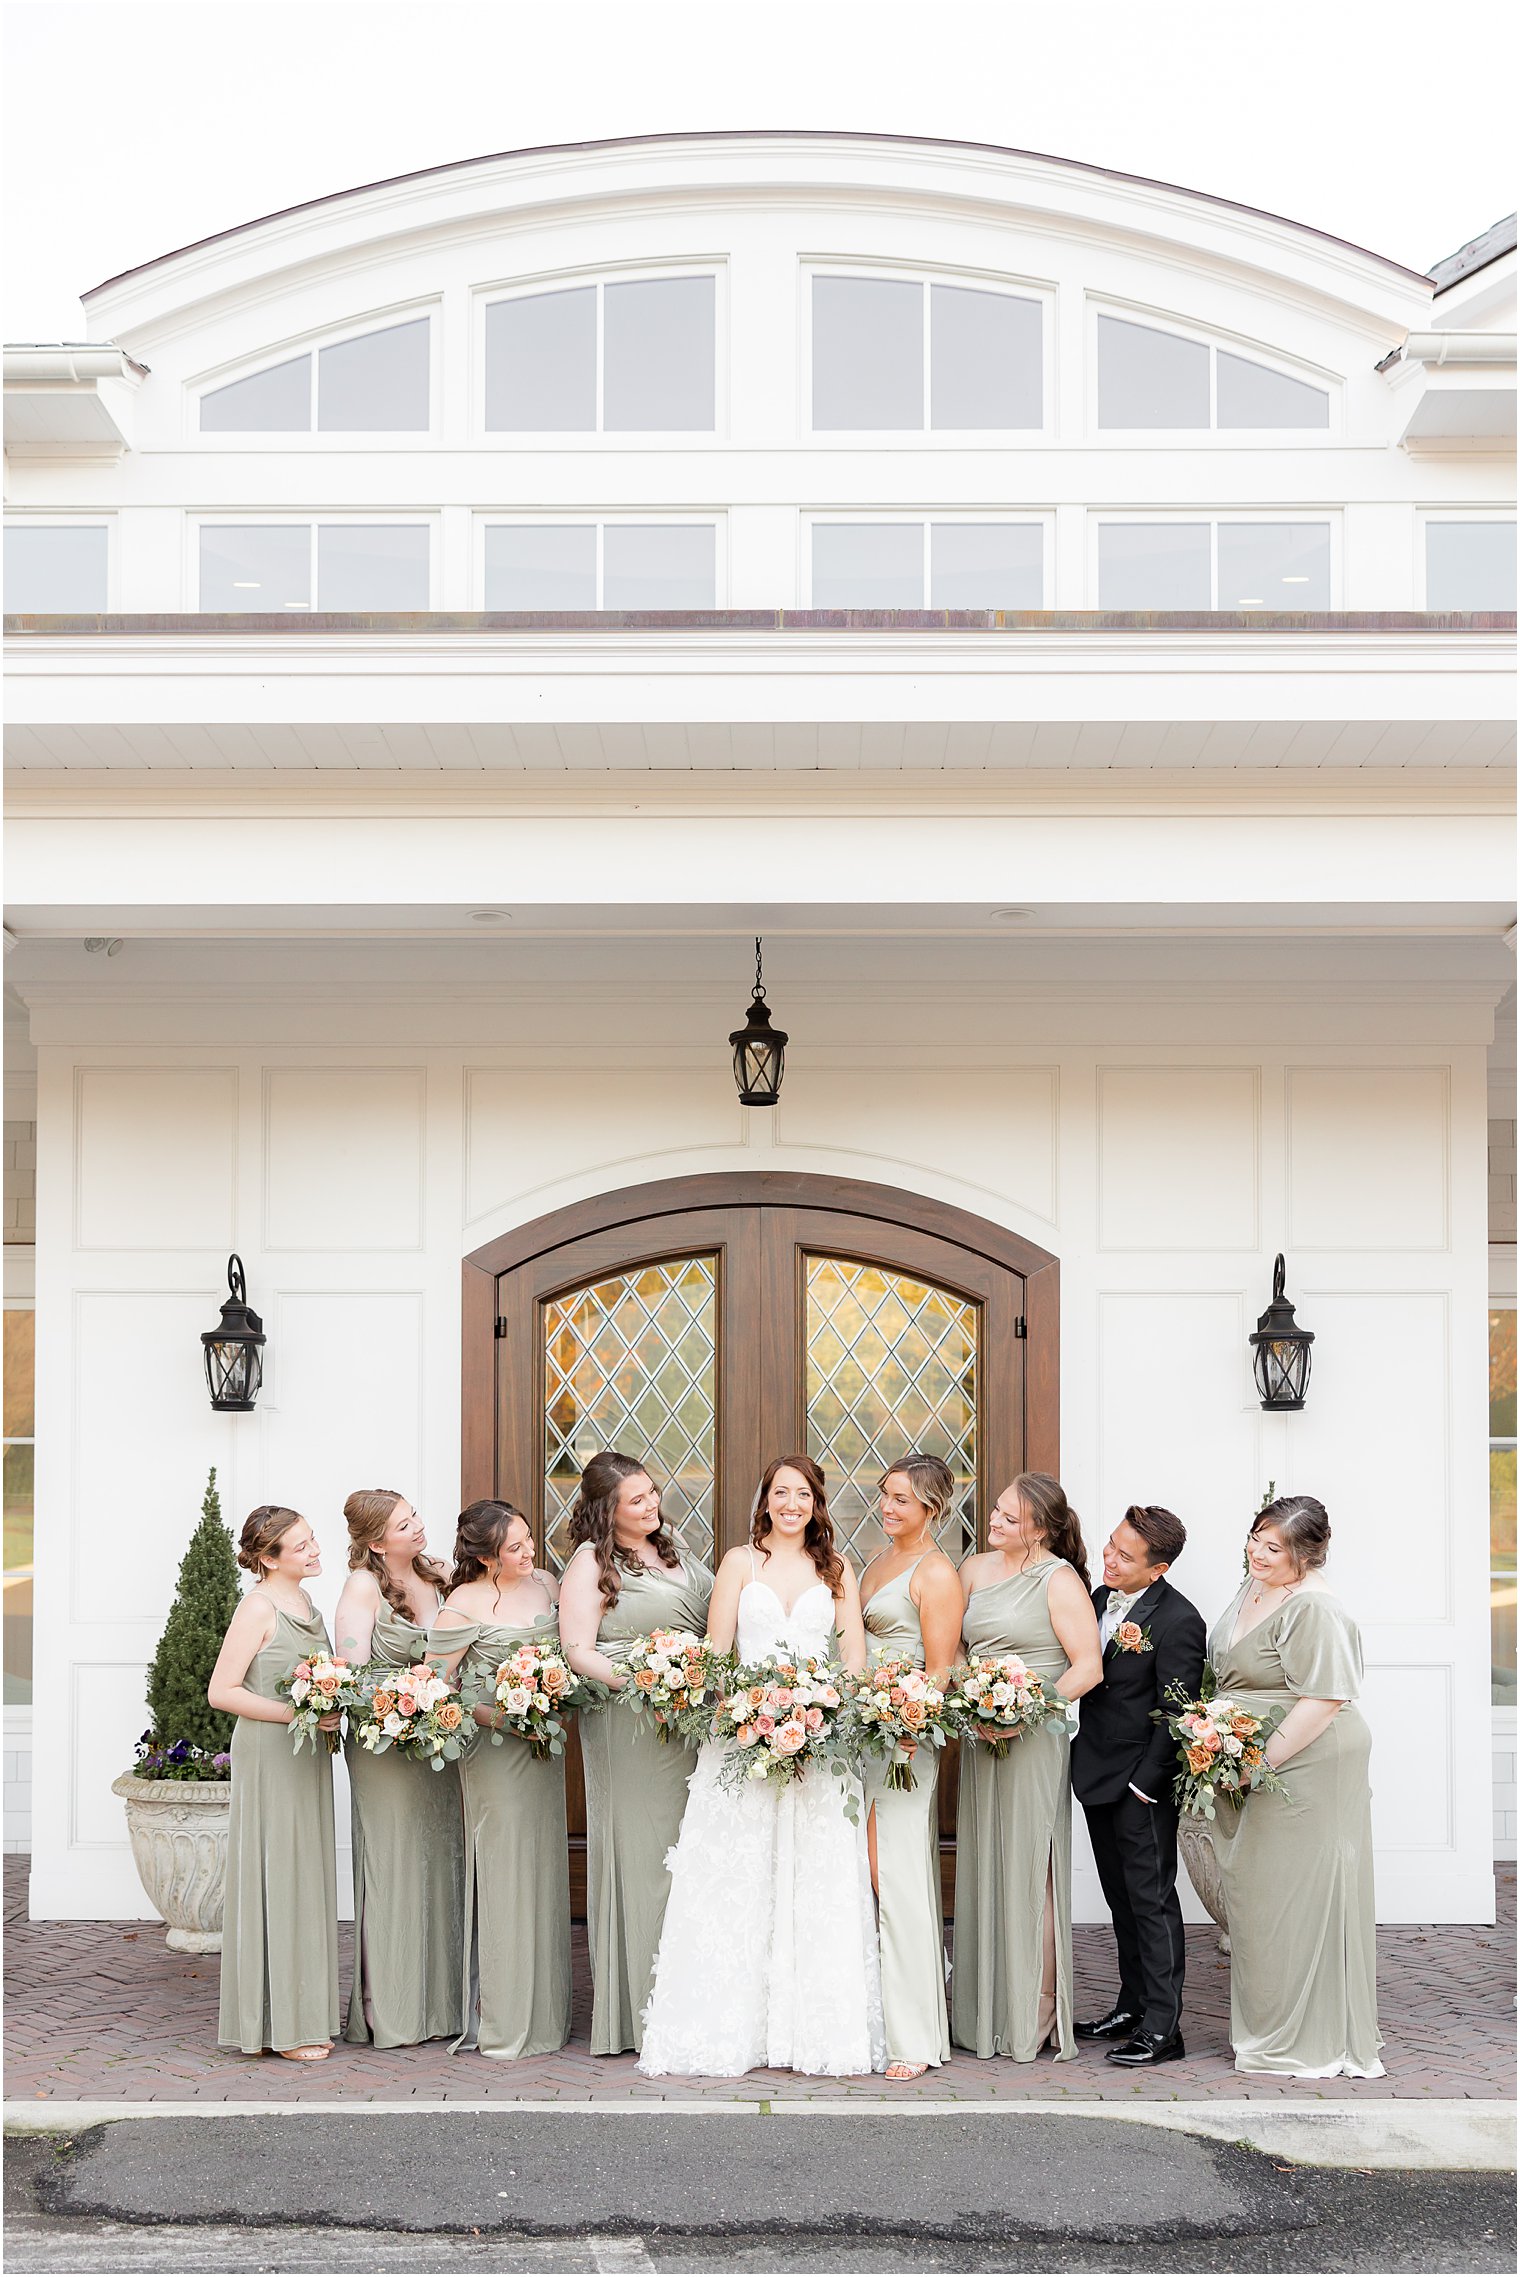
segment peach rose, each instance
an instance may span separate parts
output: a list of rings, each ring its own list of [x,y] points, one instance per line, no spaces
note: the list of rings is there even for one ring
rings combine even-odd
[[[463,1711],[460,1703],[455,1700],[447,1700],[439,1704],[436,1713],[438,1723],[441,1729],[451,1732],[460,1728],[463,1720]]]
[[[634,1678],[635,1688],[646,1691],[655,1688],[656,1678],[654,1672],[646,1667],[636,1672]]]
[[[393,1691],[378,1688],[374,1695],[372,1704],[374,1713],[380,1720],[395,1712],[397,1704],[397,1696]]]
[[[1187,1749],[1187,1760],[1189,1769],[1196,1774],[1201,1774],[1209,1768],[1212,1760],[1210,1752],[1203,1748],[1195,1746]]]
[[[775,1732],[773,1744],[774,1752],[783,1757],[789,1757],[800,1751],[806,1742],[806,1729],[801,1723],[788,1721]]]
[[[926,1722],[926,1710],[922,1702],[908,1701],[901,1706],[901,1721],[911,1730],[917,1730]]]

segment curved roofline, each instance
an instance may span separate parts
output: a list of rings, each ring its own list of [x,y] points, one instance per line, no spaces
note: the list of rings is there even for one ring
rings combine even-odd
[[[638,148],[664,144],[766,140],[879,143],[939,150],[959,150],[1033,161],[1115,183],[1162,190],[1225,211],[1263,219],[1356,254],[1413,281],[1428,284],[1431,277],[1342,237],[1275,213],[1200,190],[1083,161],[984,142],[871,131],[767,128],[723,130],[681,130],[552,144],[486,154],[412,170],[298,202],[188,243],[107,278],[80,296],[86,303],[106,290],[192,252],[241,236],[266,224],[367,193],[513,159]]]

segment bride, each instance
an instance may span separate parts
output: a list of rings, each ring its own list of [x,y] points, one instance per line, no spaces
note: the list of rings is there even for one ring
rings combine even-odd
[[[844,1814],[844,1781],[820,1766],[783,1785],[756,1781],[732,1788],[719,1782],[727,1748],[710,1742],[702,1748],[670,1866],[672,1880],[638,2065],[645,2074],[734,2076],[762,2066],[838,2076],[882,2069],[885,2059],[877,1941],[862,1809],[858,1825]],[[855,1572],[835,1547],[822,1472],[808,1457],[793,1454],[769,1465],[756,1496],[749,1545],[730,1551],[719,1568],[707,1624],[710,1640],[748,1664],[782,1652],[800,1656],[837,1652],[852,1674],[865,1664],[865,1638]]]

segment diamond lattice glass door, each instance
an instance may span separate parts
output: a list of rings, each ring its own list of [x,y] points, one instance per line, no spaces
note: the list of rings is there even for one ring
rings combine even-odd
[[[662,1261],[583,1285],[541,1303],[543,1382],[544,1541],[549,1563],[558,1571],[570,1555],[568,1520],[584,1465],[598,1449],[615,1448],[649,1462],[662,1492],[662,1510],[688,1550],[708,1564],[713,1561],[716,1451],[717,1258],[709,1254]]]
[[[805,1412],[808,1450],[824,1469],[829,1482],[829,1506],[841,1539],[863,1564],[881,1544],[877,1523],[877,1483],[886,1464],[912,1449],[938,1454],[950,1464],[957,1486],[954,1514],[940,1529],[940,1545],[957,1561],[976,1546],[975,1505],[979,1462],[978,1425],[981,1306],[956,1294],[887,1268],[843,1258],[809,1255],[805,1275]]]

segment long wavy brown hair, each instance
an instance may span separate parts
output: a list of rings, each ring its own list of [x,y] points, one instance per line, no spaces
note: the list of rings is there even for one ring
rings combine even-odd
[[[813,1511],[804,1536],[804,1547],[819,1576],[837,1600],[842,1592],[844,1565],[837,1547],[827,1504],[825,1477],[820,1467],[807,1455],[791,1454],[772,1460],[762,1476],[752,1509],[750,1540],[755,1549],[763,1549],[771,1529],[767,1498],[776,1477],[784,1467],[795,1471],[804,1479],[813,1496]]]
[[[1070,1505],[1060,1481],[1050,1474],[1020,1473],[1012,1483],[1024,1511],[1032,1520],[1045,1546],[1052,1555],[1070,1564],[1079,1575],[1085,1588],[1091,1589],[1086,1553],[1078,1517]]]
[[[386,1489],[357,1490],[346,1499],[344,1513],[349,1535],[348,1565],[351,1570],[367,1569],[373,1576],[387,1604],[400,1617],[410,1622],[413,1616],[403,1591],[390,1573],[379,1548],[397,1505],[407,1499],[397,1491]],[[412,1560],[412,1572],[438,1590],[447,1588],[447,1571],[441,1563],[422,1550]]]
[[[603,1450],[594,1455],[583,1471],[577,1498],[569,1516],[569,1531],[573,1544],[591,1543],[596,1558],[600,1591],[605,1611],[614,1607],[620,1594],[619,1565],[626,1571],[636,1571],[641,1561],[636,1554],[620,1548],[615,1539],[614,1520],[623,1485],[632,1475],[650,1475],[648,1465],[614,1450]],[[678,1569],[680,1557],[674,1535],[664,1521],[648,1539],[664,1566]]]
[[[519,1519],[528,1524],[525,1514],[507,1501],[484,1497],[466,1507],[459,1515],[449,1587],[452,1591],[469,1582],[485,1576],[487,1563],[498,1558],[505,1533],[512,1522]]]

